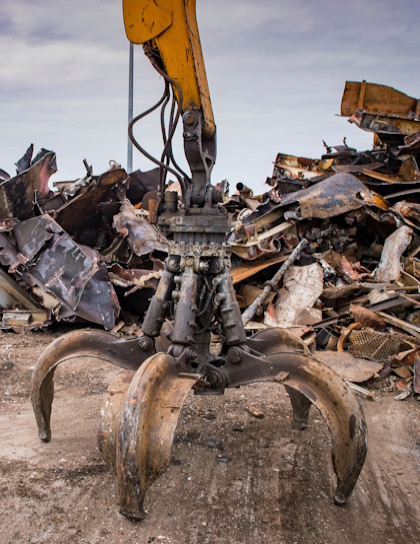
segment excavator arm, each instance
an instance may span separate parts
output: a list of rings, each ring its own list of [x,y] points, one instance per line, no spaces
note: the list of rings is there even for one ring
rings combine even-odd
[[[184,145],[186,157],[192,173],[190,188],[190,204],[202,206],[211,199],[210,176],[216,157],[216,130],[202,51],[196,17],[196,0],[123,0],[123,12],[125,28],[128,39],[135,44],[143,44],[146,53],[154,66],[167,80],[171,84],[181,110],[184,128]]]
[[[314,357],[301,339],[285,329],[269,329],[247,338],[231,275],[231,250],[225,239],[232,228],[231,218],[224,207],[215,205],[210,176],[216,154],[215,139],[216,133],[195,14],[195,0],[123,0],[125,25],[128,38],[135,43],[142,43],[149,60],[166,81],[162,98],[149,112],[162,105],[161,122],[172,87],[173,106],[169,120],[169,132],[162,131],[165,144],[161,160],[152,159],[160,165],[159,187],[154,202],[158,203],[156,216],[158,224],[166,229],[170,240],[162,274],[143,321],[140,337],[122,339],[101,331],[75,331],[55,340],[43,353],[37,363],[32,382],[32,400],[40,437],[44,442],[51,439],[50,419],[54,391],[53,374],[60,363],[79,357],[95,357],[128,370],[118,376],[110,386],[102,408],[99,429],[99,447],[105,458],[114,466],[118,479],[120,512],[133,520],[144,519],[143,503],[146,491],[170,464],[171,448],[180,411],[191,388],[198,394],[223,394],[226,388],[270,380],[286,387],[292,404],[294,427],[302,430],[306,427],[311,403],[321,412],[331,432],[333,468],[338,479],[334,500],[338,506],[345,503],[356,483],[366,455],[366,425],[362,409],[346,383],[328,367]],[[182,114],[185,153],[191,170],[191,179],[177,167],[172,155],[171,138]],[[173,193],[165,190],[167,171],[176,175],[182,188],[183,198],[182,205],[172,201]],[[210,348],[214,331],[222,335],[218,355]]]

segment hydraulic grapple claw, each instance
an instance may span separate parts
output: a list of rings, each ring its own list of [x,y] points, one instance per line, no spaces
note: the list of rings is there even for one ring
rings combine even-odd
[[[366,455],[366,425],[361,406],[344,381],[327,366],[315,359],[302,341],[286,330],[269,329],[247,340],[230,272],[229,249],[222,243],[230,229],[230,221],[216,210],[203,212],[195,209],[190,214],[166,216],[169,230],[174,233],[175,243],[171,245],[159,286],[151,300],[142,328],[143,337],[123,341],[103,331],[78,331],[64,336],[52,343],[44,352],[37,363],[32,385],[32,400],[41,440],[51,440],[50,419],[53,396],[53,375],[58,364],[77,357],[92,356],[112,363],[129,371],[119,375],[109,388],[101,414],[98,439],[101,452],[114,467],[118,477],[120,510],[128,519],[141,520],[144,516],[143,502],[147,489],[169,466],[171,446],[181,407],[190,389],[195,386],[196,393],[224,394],[225,389],[260,381],[272,381],[285,385],[289,393],[293,409],[293,425],[303,430],[308,423],[310,404],[316,406],[326,421],[331,432],[333,465],[337,478],[335,501],[338,505],[344,504],[355,486]],[[223,340],[218,356],[210,351],[211,333],[218,325],[223,333]],[[161,327],[170,312],[173,317],[173,329],[164,342],[159,342]]]
[[[33,374],[31,388],[31,400],[37,423],[40,439],[48,443],[51,439],[51,429],[50,424],[52,403],[54,396],[54,384],[53,380],[55,371],[58,365],[64,362],[83,357],[95,358],[123,368],[136,370],[145,359],[155,352],[154,345],[141,342],[139,338],[121,339],[108,332],[97,330],[80,330],[71,332],[60,337],[51,343],[43,352],[38,360]]]
[[[102,408],[99,426],[99,446],[105,458],[113,465],[118,477],[120,510],[123,515],[134,520],[142,520],[145,515],[143,507],[144,496],[147,490],[157,478],[165,472],[169,465],[171,448],[180,411],[187,394],[201,376],[197,375],[179,375],[174,357],[160,353],[149,358],[138,370],[132,378],[127,372],[120,374],[110,386]]]
[[[318,409],[329,427],[332,439],[332,455],[333,467],[338,481],[334,501],[339,506],[345,504],[355,485],[364,463],[367,451],[367,429],[362,407],[345,382],[328,366],[309,355],[306,346],[295,336],[289,332],[281,329],[270,329],[256,334],[247,343],[255,349],[258,345],[258,351],[268,359],[266,364],[260,364],[260,379],[270,379],[266,371],[272,372],[274,381],[278,381],[275,376],[281,373],[285,378],[281,380],[290,396],[293,410],[293,427],[303,430],[307,426],[311,403]],[[251,370],[256,369],[256,364],[249,360]],[[272,363],[272,368],[267,367],[267,363]],[[255,374],[254,381],[259,380]]]

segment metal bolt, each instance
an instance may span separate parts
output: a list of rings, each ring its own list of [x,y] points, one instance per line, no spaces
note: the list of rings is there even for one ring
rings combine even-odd
[[[139,338],[139,347],[144,351],[148,351],[152,349],[153,345],[153,341],[150,337],[143,335],[140,337]]]
[[[191,112],[189,112],[184,115],[184,122],[186,125],[191,127],[192,126],[196,123],[196,116]]]
[[[209,262],[201,260],[199,264],[199,271],[203,273],[206,273],[209,269]]]
[[[228,350],[228,354],[227,355],[229,362],[231,362],[233,364],[237,364],[241,362],[242,358],[240,350],[237,348],[233,347]]]
[[[198,357],[198,352],[191,348],[188,349],[187,357],[189,362],[191,363],[196,361]]]
[[[168,270],[174,272],[178,271],[180,266],[179,260],[176,258],[172,257],[168,259],[167,266]]]

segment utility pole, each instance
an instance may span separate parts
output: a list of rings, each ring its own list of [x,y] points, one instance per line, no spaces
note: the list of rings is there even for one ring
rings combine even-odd
[[[133,47],[133,43],[130,42],[129,47],[129,83],[128,106],[128,123],[132,122],[133,116],[133,54],[134,52]],[[127,172],[131,173],[133,169],[133,144],[128,136],[127,149]]]

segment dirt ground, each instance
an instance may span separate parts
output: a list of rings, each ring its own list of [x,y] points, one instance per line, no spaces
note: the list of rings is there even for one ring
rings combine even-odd
[[[42,349],[65,329],[56,330],[23,334],[0,333],[0,539],[2,543],[147,543],[202,544],[206,543],[277,544],[410,544],[418,542],[420,530],[420,404],[412,398],[398,403],[386,389],[386,383],[377,386],[375,402],[362,401],[368,423],[369,447],[367,460],[355,490],[346,507],[338,508],[332,503],[335,482],[330,455],[330,439],[328,430],[319,413],[313,408],[310,427],[301,433],[290,428],[290,404],[283,388],[275,384],[257,384],[229,391],[222,397],[189,396],[181,415],[172,452],[171,468],[150,489],[146,497],[147,519],[140,523],[130,522],[118,513],[116,477],[100,456],[96,443],[97,419],[105,390],[115,371],[113,367],[88,360],[65,363],[56,372],[51,444],[39,441],[29,398],[31,372]],[[247,402],[264,411],[264,418],[258,420],[245,410]]]

